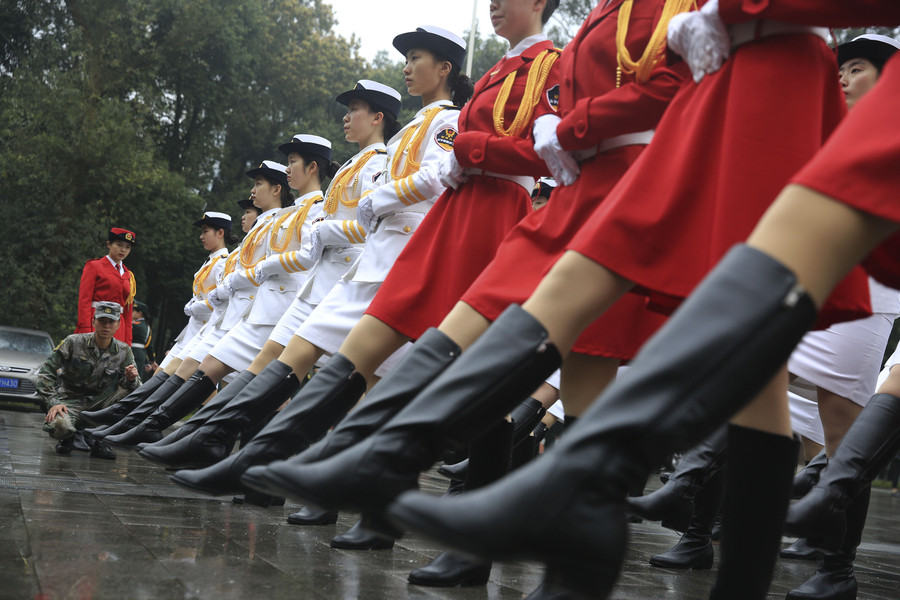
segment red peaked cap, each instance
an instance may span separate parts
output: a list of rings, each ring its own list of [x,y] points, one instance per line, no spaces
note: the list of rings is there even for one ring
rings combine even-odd
[[[109,230],[108,239],[109,242],[118,241],[123,241],[131,243],[133,246],[136,242],[136,237],[133,231],[122,228],[114,227]]]

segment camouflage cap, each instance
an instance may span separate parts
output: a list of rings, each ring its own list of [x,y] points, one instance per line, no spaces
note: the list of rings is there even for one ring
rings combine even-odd
[[[122,306],[116,302],[104,301],[98,301],[93,303],[93,306],[95,310],[94,317],[95,319],[100,318],[106,318],[115,321],[119,321],[122,311]]]

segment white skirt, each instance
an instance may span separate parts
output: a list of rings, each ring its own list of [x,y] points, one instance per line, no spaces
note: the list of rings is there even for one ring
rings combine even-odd
[[[823,331],[815,331],[807,334],[792,354],[788,364],[789,371],[828,391],[846,398],[863,407],[874,393],[882,358],[893,323],[889,315],[881,312],[864,319],[836,324]]]
[[[226,335],[226,331],[217,326],[213,326],[207,330],[190,344],[186,351],[187,357],[201,363],[217,343]]]
[[[788,397],[792,430],[796,433],[821,445],[825,444],[823,428],[818,410],[817,393],[816,386],[803,378],[797,378],[789,385]]]
[[[295,330],[294,334],[306,340],[329,354],[336,352],[340,347],[352,328],[359,322],[380,287],[380,282],[373,283],[349,281],[341,278],[299,327]]]
[[[275,326],[270,335],[269,339],[285,347],[298,329],[307,319],[317,306],[297,296]]]
[[[274,325],[268,325],[252,324],[243,319],[220,339],[208,354],[236,371],[245,370],[252,362],[260,351],[272,332]]]

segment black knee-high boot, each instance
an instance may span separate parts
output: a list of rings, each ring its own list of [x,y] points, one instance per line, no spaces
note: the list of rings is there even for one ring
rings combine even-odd
[[[157,442],[139,444],[139,449],[150,448],[157,449],[175,442],[193,432],[237,396],[237,394],[257,375],[247,370],[238,373],[233,380],[211,400],[204,405],[186,422],[180,427]]]
[[[762,253],[743,245],[732,250],[639,353],[628,370],[614,381],[565,435],[538,459],[488,487],[453,497],[437,498],[421,493],[406,493],[389,507],[388,514],[399,526],[413,529],[464,551],[497,559],[539,560],[547,565],[542,598],[550,598],[555,593],[573,598],[602,598],[613,587],[624,556],[626,537],[625,497],[634,481],[642,479],[671,452],[692,448],[748,403],[781,368],[816,316],[812,299],[797,286],[796,278],[786,267]],[[791,476],[796,454],[790,457]]]
[[[711,537],[715,518],[721,506],[724,489],[724,471],[720,469],[709,476],[700,489],[696,491],[692,502],[693,511],[685,531],[678,543],[668,551],[651,557],[649,561],[652,566],[668,568],[693,569],[711,569],[714,561],[714,553]]]
[[[94,428],[86,430],[99,440],[107,436],[125,432],[139,424],[180,388],[186,381],[177,375],[171,375],[149,396],[136,408],[120,420],[110,426]]]
[[[717,580],[710,597],[711,600],[760,600],[766,598],[780,544],[782,528],[789,501],[798,448],[797,442],[792,438],[743,427],[730,425],[728,435],[728,452],[722,527],[721,556]]]
[[[148,380],[135,390],[112,405],[96,411],[81,411],[81,417],[94,427],[112,425],[120,420],[137,407],[162,385],[169,375],[160,369]]]
[[[497,319],[492,327],[411,402],[371,436],[338,454],[313,463],[306,463],[299,457],[246,473],[245,484],[261,490],[307,500],[319,506],[336,509],[358,509],[366,513],[377,513],[400,492],[417,487],[418,475],[439,459],[448,438],[464,444],[476,438],[531,394],[560,365],[560,355],[547,338],[546,331],[534,318],[518,306],[511,306]]]
[[[818,481],[821,471],[827,466],[828,458],[824,449],[814,457],[795,475],[792,485],[792,498],[797,499],[802,497],[807,494]]]
[[[160,448],[146,448],[139,453],[149,460],[172,467],[193,468],[202,468],[216,463],[228,456],[239,436],[244,435],[251,431],[259,431],[266,418],[299,390],[299,380],[292,372],[291,367],[275,359],[268,365],[229,402],[188,435],[173,443]]]
[[[353,364],[339,353],[332,357],[289,403],[287,407],[276,415],[251,441],[237,452],[213,465],[202,469],[178,471],[170,477],[172,481],[185,487],[217,495],[242,493],[246,490],[240,481],[241,475],[251,466],[270,462],[299,452],[318,439],[345,414],[359,399],[365,390],[366,384],[364,377],[357,372]],[[283,495],[276,492],[273,496]]]
[[[818,482],[809,493],[792,505],[787,517],[786,530],[789,534],[808,537],[826,535],[825,541],[826,547],[835,547],[844,537],[847,510],[856,495],[870,486],[875,476],[891,459],[900,445],[900,398],[887,394],[875,394],[847,432],[825,468],[821,472]]]
[[[217,385],[199,369],[174,393],[141,422],[136,426],[125,432],[105,436],[105,441],[115,445],[130,447],[143,442],[154,442],[163,438],[163,430],[200,407],[215,389]]]
[[[861,540],[869,503],[871,489],[867,486],[851,501],[846,513],[846,533],[840,546],[834,550],[826,549],[816,573],[800,586],[787,594],[786,600],[855,600],[857,596],[857,584],[853,568],[857,548]]]
[[[642,518],[653,521],[663,521],[663,525],[679,531],[685,531],[694,509],[693,502],[695,496],[704,487],[708,480],[722,468],[727,442],[727,427],[723,426],[697,446],[684,454],[676,469],[662,488],[644,496],[628,498],[628,503],[631,511]]]

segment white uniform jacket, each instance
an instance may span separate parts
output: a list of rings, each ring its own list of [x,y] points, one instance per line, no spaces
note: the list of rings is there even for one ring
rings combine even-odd
[[[238,252],[249,258],[249,263],[253,264],[264,259],[269,240],[269,234],[274,216],[282,209],[274,208],[259,215],[250,231],[245,235]],[[247,315],[253,302],[257,290],[252,286],[248,288],[236,289],[231,295],[220,328],[226,331],[231,329]],[[235,274],[243,271],[240,257],[235,267]]]
[[[227,248],[223,248],[210,254],[199,270],[194,275],[192,287],[193,294],[191,299],[192,313],[186,326],[176,340],[183,346],[189,342],[198,333],[210,319],[213,313],[213,307],[206,299],[209,292],[216,287],[221,274],[224,270],[228,252]]]
[[[398,256],[428,211],[445,188],[439,179],[438,166],[453,149],[453,142],[457,134],[459,110],[447,99],[424,106],[409,123],[389,141],[387,169],[377,182],[381,184],[372,194],[372,208],[379,220],[373,231],[368,233],[365,250],[346,276],[356,282],[383,282]],[[406,171],[410,148],[421,133],[421,144],[413,160],[420,164],[419,169],[401,177],[396,177]],[[427,118],[434,115],[423,134],[422,128]]]

